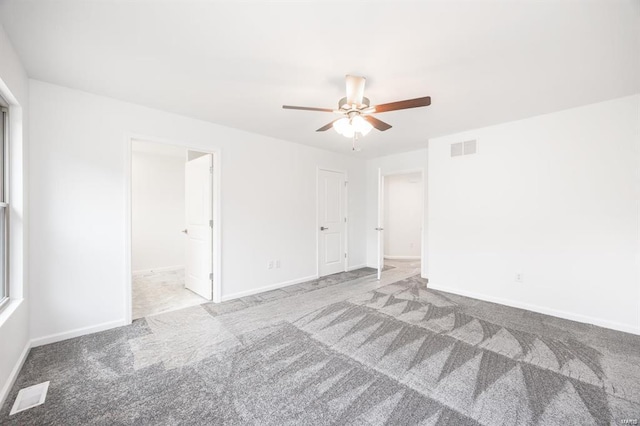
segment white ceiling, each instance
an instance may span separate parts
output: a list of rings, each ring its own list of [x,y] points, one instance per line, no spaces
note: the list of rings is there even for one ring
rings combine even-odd
[[[430,107],[377,115],[395,127],[384,133],[374,131],[361,141],[363,151],[354,155],[371,157],[423,147],[429,138],[640,92],[640,0],[575,0],[319,1],[85,1],[0,0],[0,20],[32,78],[71,87],[266,135],[345,153],[350,151],[350,141],[331,130],[322,134],[313,131],[334,118],[328,113],[281,110],[281,104],[333,107],[344,94],[344,74],[351,73],[368,77],[365,94],[376,104],[428,95],[433,99]]]

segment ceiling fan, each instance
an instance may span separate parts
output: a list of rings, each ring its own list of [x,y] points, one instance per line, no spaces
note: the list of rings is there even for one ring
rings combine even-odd
[[[392,126],[372,116],[372,114],[426,106],[431,104],[430,96],[371,106],[369,98],[364,97],[364,91],[366,79],[360,76],[346,75],[346,97],[339,100],[337,109],[296,106],[283,105],[283,109],[288,109],[336,113],[343,116],[316,130],[320,132],[325,131],[332,127],[340,134],[353,139],[354,143],[359,136],[365,136],[374,128],[380,131],[385,131],[391,128]]]

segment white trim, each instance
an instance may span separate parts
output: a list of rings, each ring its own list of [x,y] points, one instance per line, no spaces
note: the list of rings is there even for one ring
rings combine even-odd
[[[124,249],[125,261],[124,291],[125,303],[125,324],[132,324],[132,272],[131,268],[132,244],[132,196],[131,192],[132,169],[132,141],[137,140],[172,145],[189,150],[212,154],[213,158],[213,207],[212,211],[214,225],[212,229],[214,247],[212,261],[213,266],[212,301],[218,303],[222,301],[222,235],[221,198],[221,176],[222,154],[219,148],[206,148],[178,143],[174,141],[156,137],[129,132],[125,132],[124,137],[125,177],[124,181],[125,187],[125,245]]]
[[[527,310],[569,320],[575,321],[633,334],[640,335],[640,328],[634,327],[620,323],[565,311],[547,308],[536,305],[526,303],[498,297],[489,296],[477,293],[445,286],[436,285],[429,283],[427,288],[431,289],[441,291],[485,301]]]
[[[385,259],[394,260],[420,260],[421,258],[421,256],[395,256],[385,255],[384,257]]]
[[[125,200],[124,204],[125,212],[125,235],[124,260],[125,264],[124,273],[124,296],[125,322],[131,325],[133,314],[132,309],[132,294],[133,290],[132,279],[132,189],[132,139],[134,138],[132,134],[125,133],[124,153],[125,163],[125,171],[124,186]]]
[[[0,407],[4,406],[6,399],[14,384],[22,368],[32,346],[31,341],[27,341],[19,358],[11,372],[4,386],[0,392]]]
[[[222,211],[222,197],[221,199],[222,187],[221,183],[222,175],[221,167],[222,163],[222,151],[218,149],[213,152],[213,218],[213,229],[212,227],[214,248],[213,253],[213,291],[212,298],[214,303],[220,303],[222,300]]]
[[[64,332],[54,334],[37,338],[31,340],[31,346],[32,348],[69,339],[85,335],[103,331],[122,326],[130,324],[124,318],[119,320],[107,322],[92,326],[84,327]]]
[[[422,233],[421,256],[421,277],[424,279],[428,279],[428,260],[429,262],[428,245],[429,232],[428,227],[429,202],[428,191],[429,187],[428,174],[428,159],[429,153],[427,145],[426,156],[424,160],[424,167],[422,175],[422,182],[423,186],[422,197],[423,197],[422,204],[422,227],[423,225]]]
[[[384,228],[384,179],[381,166],[377,170],[377,202],[376,233],[376,258],[377,280],[380,281],[382,277],[382,270],[384,266],[384,234],[383,236]]]
[[[134,276],[150,274],[150,273],[163,272],[177,271],[178,270],[184,269],[184,265],[177,265],[175,266],[161,267],[149,269],[144,269],[140,270],[132,271],[132,275]]]
[[[9,320],[13,314],[24,301],[24,299],[8,298],[5,300],[6,306],[4,306],[0,312],[0,327],[3,327]]]
[[[301,278],[269,285],[258,288],[234,293],[227,295],[222,296],[222,302],[235,299],[242,297],[253,295],[272,290],[278,289],[305,282],[314,280],[320,278],[317,274],[315,275]]]
[[[343,188],[344,192],[343,198],[344,208],[344,220],[343,224],[344,236],[344,252],[345,256],[344,265],[344,270],[345,272],[349,271],[349,265],[350,261],[348,239],[349,241],[349,215],[348,200],[349,182],[348,177],[348,173],[345,169],[344,174],[344,184]]]
[[[378,184],[379,185],[378,192],[379,196],[378,205],[378,218],[382,217],[382,223],[377,226],[384,228],[384,196],[385,176],[403,175],[407,174],[420,173],[421,177],[422,192],[421,209],[421,253],[419,257],[399,256],[388,256],[384,255],[384,231],[381,230],[383,241],[378,243],[379,247],[381,244],[382,259],[399,260],[421,260],[421,277],[427,279],[427,259],[426,254],[427,246],[426,227],[427,211],[428,193],[427,195],[428,188],[426,180],[426,167],[422,168],[417,168],[384,172],[379,167],[379,173],[381,177]],[[425,163],[428,164],[428,157]]]

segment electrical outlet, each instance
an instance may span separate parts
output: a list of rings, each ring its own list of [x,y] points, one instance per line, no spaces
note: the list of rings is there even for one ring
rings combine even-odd
[[[268,269],[273,269],[274,267],[274,263],[273,261],[269,261],[268,264]]]
[[[276,268],[280,268],[281,267],[281,263],[280,260],[276,260],[275,262],[275,266]]]
[[[516,272],[515,277],[515,282],[522,283],[523,281],[523,276],[521,272]]]

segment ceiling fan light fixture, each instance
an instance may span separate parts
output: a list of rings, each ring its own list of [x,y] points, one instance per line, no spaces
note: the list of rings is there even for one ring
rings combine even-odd
[[[355,132],[359,133],[363,136],[367,135],[371,131],[373,127],[370,123],[361,116],[357,115],[351,119],[351,124]]]
[[[333,126],[336,132],[348,138],[352,138],[356,134],[363,136],[367,135],[371,131],[373,127],[369,122],[359,115],[355,115],[350,118],[344,117],[334,122]]]
[[[349,119],[345,117],[333,122],[333,126],[337,133],[344,135],[348,130],[351,126],[350,127]]]

